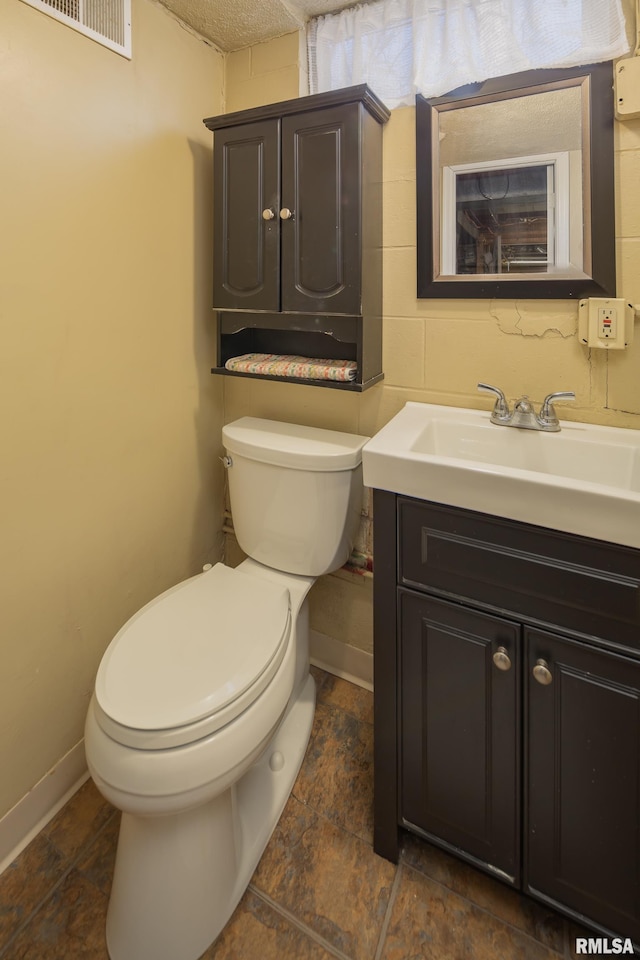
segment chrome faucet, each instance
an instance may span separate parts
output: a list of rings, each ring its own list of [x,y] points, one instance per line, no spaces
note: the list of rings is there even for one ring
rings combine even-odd
[[[480,392],[487,392],[496,396],[496,401],[491,416],[491,422],[495,424],[549,432],[559,432],[561,427],[553,405],[554,400],[575,400],[575,393],[571,391],[555,392],[546,396],[540,408],[540,412],[536,413],[533,405],[529,398],[525,395],[516,400],[511,411],[504,393],[499,388],[485,383],[478,383],[477,387]]]

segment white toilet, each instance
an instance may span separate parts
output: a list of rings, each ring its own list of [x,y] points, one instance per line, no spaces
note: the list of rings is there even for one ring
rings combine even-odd
[[[88,767],[100,792],[123,812],[107,923],[107,942],[111,960],[196,960],[222,930],[246,888],[288,798],[307,746],[315,705],[315,686],[309,673],[307,593],[317,577],[340,567],[350,555],[362,505],[361,451],[367,437],[247,417],[223,427],[235,535],[248,557],[236,570],[219,564],[163,593],[131,618],[111,642],[100,665],[86,723],[85,739]]]

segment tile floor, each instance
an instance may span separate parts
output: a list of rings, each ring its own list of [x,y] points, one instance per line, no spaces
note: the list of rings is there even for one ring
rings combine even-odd
[[[372,694],[314,668],[318,689],[317,710],[309,748],[290,800],[241,903],[220,937],[204,954],[202,960],[468,960],[570,960],[575,936],[582,933],[560,917],[425,843],[407,837],[399,866],[380,858],[372,851]],[[89,780],[0,877],[0,960],[109,960],[103,935],[118,827],[118,814],[102,799]]]

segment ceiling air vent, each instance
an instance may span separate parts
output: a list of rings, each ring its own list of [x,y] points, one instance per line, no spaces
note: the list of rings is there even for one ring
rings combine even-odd
[[[131,60],[131,0],[24,0],[24,2]]]

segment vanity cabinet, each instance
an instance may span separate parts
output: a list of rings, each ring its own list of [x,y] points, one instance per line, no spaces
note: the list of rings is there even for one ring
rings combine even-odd
[[[359,86],[210,118],[203,122],[214,132],[214,308],[220,312],[218,372],[223,372],[226,359],[247,352],[279,353],[358,361],[356,389],[381,379],[382,211],[382,127],[390,113],[365,84]]]
[[[377,490],[374,494],[375,850],[397,861],[400,828],[407,829],[600,932],[640,940],[640,551]]]
[[[399,639],[401,670],[399,750],[404,760],[398,772],[404,822],[423,834],[437,837],[455,849],[464,849],[473,860],[490,866],[512,884],[519,870],[520,806],[519,802],[520,760],[520,685],[517,678],[520,652],[518,625],[508,620],[403,589],[399,597],[401,630]],[[507,651],[513,668],[507,671],[496,670],[492,660],[493,650]]]
[[[616,933],[640,943],[640,662],[634,658],[593,648],[579,640],[564,638],[542,629],[525,629],[527,710],[526,733],[527,775],[526,890],[554,905],[562,905]],[[553,678],[546,686],[535,681],[532,670],[544,659]]]

